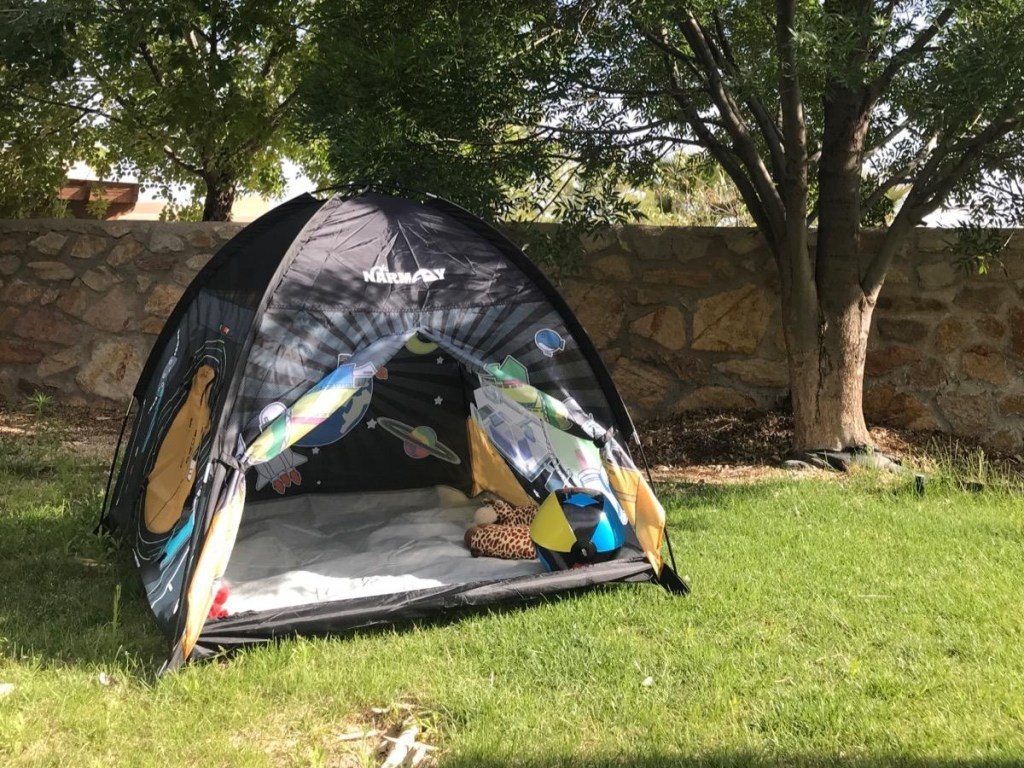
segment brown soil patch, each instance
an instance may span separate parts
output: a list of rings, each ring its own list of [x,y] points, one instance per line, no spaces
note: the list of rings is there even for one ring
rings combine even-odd
[[[792,435],[792,417],[776,412],[690,412],[640,423],[637,427],[654,480],[699,483],[744,482],[793,476],[792,471],[779,466],[789,449]],[[124,414],[113,409],[51,404],[39,415],[29,407],[14,408],[0,405],[0,443],[12,439],[58,438],[63,448],[83,457],[109,459],[114,450]],[[966,456],[983,449],[975,442],[938,433],[913,432],[877,426],[870,430],[878,450],[910,467],[931,467],[937,455]],[[985,450],[986,461],[1016,475],[1024,473],[1024,457],[997,453]]]
[[[110,409],[51,404],[38,413],[30,408],[16,408],[0,405],[0,441],[5,442],[10,439],[58,439],[62,448],[82,457],[111,459],[122,424],[123,413]]]
[[[655,480],[699,483],[744,482],[793,476],[793,471],[782,468],[781,464],[790,448],[792,437],[792,417],[776,412],[765,413],[751,412],[688,412],[637,424],[645,454]],[[877,450],[909,467],[927,470],[933,468],[939,457],[966,456],[983,451],[987,462],[1010,474],[1021,474],[1024,470],[1024,457],[985,450],[976,442],[936,432],[918,432],[875,426],[870,431]],[[810,470],[825,475],[824,471]]]

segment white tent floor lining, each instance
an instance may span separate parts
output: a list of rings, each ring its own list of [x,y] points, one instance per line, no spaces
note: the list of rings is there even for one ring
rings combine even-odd
[[[544,569],[537,560],[517,561],[471,557],[462,537],[472,524],[474,510],[488,501],[484,498],[471,499],[452,487],[437,487],[376,493],[322,494],[311,493],[247,504],[225,576],[229,594],[224,606],[229,614],[280,609],[315,603],[406,592],[435,587],[498,580],[540,574]]]

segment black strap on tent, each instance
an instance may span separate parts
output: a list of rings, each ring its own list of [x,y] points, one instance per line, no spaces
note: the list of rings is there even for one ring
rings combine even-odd
[[[119,456],[124,436],[132,408],[135,402],[135,398],[131,396],[123,419],[119,435],[108,472],[108,476],[99,518],[94,533],[98,534],[103,530],[108,511],[108,502],[110,498],[110,492],[114,474]]]

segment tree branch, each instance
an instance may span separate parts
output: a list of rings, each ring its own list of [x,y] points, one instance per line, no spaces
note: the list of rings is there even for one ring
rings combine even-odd
[[[733,142],[733,152],[745,168],[749,179],[757,191],[769,228],[765,233],[768,240],[774,244],[779,243],[785,228],[784,208],[779,194],[751,136],[749,129],[737,105],[724,81],[699,24],[692,14],[688,12],[681,26],[681,31],[697,58],[709,86],[710,95],[723,121],[724,128]]]
[[[120,119],[102,110],[71,102],[59,101],[37,97],[27,93],[22,93],[21,97],[37,103],[70,109],[83,114],[88,114],[95,115],[114,122],[121,122]]]
[[[1015,105],[1007,105],[985,128],[972,136],[963,138],[944,148],[939,148],[925,165],[888,231],[878,252],[869,264],[862,281],[862,288],[865,292],[878,290],[892,261],[910,230],[942,204],[959,181],[976,166],[986,148],[1022,126],[1022,119]]]
[[[743,101],[752,114],[769,150],[773,176],[777,179],[783,178],[785,161],[783,146],[783,135],[776,120],[770,116],[762,101],[754,93],[743,91]],[[715,34],[721,54],[721,63],[730,76],[741,84],[744,79],[739,65],[732,51],[726,31],[719,12],[716,8],[712,13],[715,29]]]
[[[694,132],[700,142],[722,167],[732,180],[748,208],[752,217],[774,249],[777,243],[776,235],[769,217],[755,187],[747,176],[743,167],[738,161],[732,150],[724,144],[713,134],[681,85],[670,57],[666,54],[663,58],[663,64],[671,86],[669,94],[677,104],[685,117],[687,123]]]
[[[869,159],[886,146],[901,133],[905,131],[909,122],[908,118],[900,122],[889,132],[873,145],[864,149],[863,156],[865,160]]]
[[[162,88],[164,85],[163,77],[145,41],[139,44],[139,49],[143,59],[147,65],[157,85]]]
[[[162,151],[173,163],[182,169],[190,173],[205,179],[205,172],[203,168],[189,163],[178,156],[176,152],[168,145],[163,145]]]
[[[796,18],[795,0],[776,0],[777,17],[775,26],[776,42],[780,60],[779,87],[782,110],[782,131],[785,144],[785,167],[780,183],[785,211],[786,235],[786,252],[779,251],[779,266],[783,273],[789,272],[792,288],[797,289],[814,285],[806,231],[808,186],[807,133],[802,98],[802,90],[798,72],[795,32]]]
[[[610,129],[588,128],[567,128],[563,126],[557,126],[542,124],[536,126],[541,129],[549,131],[553,134],[561,133],[604,135],[612,136],[615,135],[626,135],[633,134],[672,124],[674,121],[667,119],[662,119],[640,126],[631,126],[622,128]]]
[[[869,83],[866,89],[865,106],[866,110],[870,110],[877,101],[888,89],[896,75],[906,66],[922,54],[930,42],[934,39],[953,16],[961,0],[952,0],[949,4],[937,15],[930,25],[920,31],[910,45],[898,51],[891,57],[881,73],[873,82]]]

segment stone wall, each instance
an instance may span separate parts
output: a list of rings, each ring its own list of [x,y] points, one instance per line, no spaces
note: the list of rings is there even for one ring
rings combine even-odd
[[[38,390],[50,393],[64,401],[81,404],[95,403],[123,405],[129,397],[155,338],[186,286],[217,249],[241,229],[242,225],[146,222],[104,222],[64,219],[56,220],[0,221],[0,395],[14,401]]]
[[[695,230],[632,226],[590,241],[580,275],[564,280],[561,288],[601,351],[635,417],[644,418],[688,409],[776,408],[787,394],[787,370],[779,316],[777,271],[759,235],[745,229]],[[0,394],[14,402],[41,390],[68,402],[123,404],[168,313],[196,272],[242,225],[226,224],[43,220],[0,222]],[[876,310],[867,366],[865,408],[870,422],[954,432],[980,438],[997,448],[1020,451],[1024,428],[1024,234],[1015,234],[1003,269],[984,277],[965,278],[953,268],[944,232],[919,229],[890,274]],[[877,234],[867,234],[866,248],[877,244]]]

